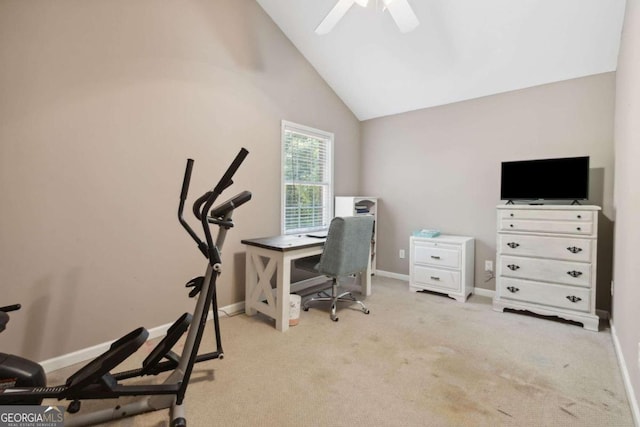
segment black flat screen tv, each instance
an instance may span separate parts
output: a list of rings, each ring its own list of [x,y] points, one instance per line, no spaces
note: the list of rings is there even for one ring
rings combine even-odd
[[[528,200],[532,201],[541,200],[588,200],[589,176],[589,156],[578,157],[502,162],[501,177],[501,200]]]

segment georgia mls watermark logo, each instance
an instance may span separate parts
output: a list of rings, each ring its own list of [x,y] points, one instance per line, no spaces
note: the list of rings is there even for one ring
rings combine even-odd
[[[0,427],[64,427],[64,406],[58,406],[22,405],[9,405],[5,406],[0,406]]]

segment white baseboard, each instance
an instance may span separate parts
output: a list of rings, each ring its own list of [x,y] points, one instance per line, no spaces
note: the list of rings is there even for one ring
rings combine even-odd
[[[486,297],[493,298],[495,294],[495,291],[493,290],[475,287],[474,286],[473,293],[474,294]]]
[[[612,340],[613,338],[614,347],[623,379],[623,381],[627,395],[635,425],[640,427],[640,410],[631,381],[627,367],[627,365],[622,352],[613,321],[613,320],[610,321]]]
[[[396,273],[382,270],[377,270],[375,274],[382,277],[386,277],[394,279],[401,280],[408,282],[410,281],[410,276],[405,274]],[[473,293],[482,296],[493,298],[495,291],[481,288],[475,287]]]
[[[234,303],[218,309],[219,316],[223,316],[225,315],[229,317],[244,312],[245,307],[245,303],[243,300],[242,302]],[[208,318],[210,321],[213,317],[213,312],[214,311],[210,310]]]
[[[112,342],[106,342],[97,345],[40,362],[46,373],[50,372],[93,359],[108,350]],[[231,316],[240,312],[244,312],[245,302],[239,302],[221,308],[217,311],[219,316]],[[149,335],[148,339],[152,339],[164,336],[169,328],[174,323],[170,323],[149,329],[148,328]],[[208,317],[210,321],[213,317],[213,311],[210,310]]]
[[[409,275],[401,274],[377,269],[375,274],[379,276],[405,281],[409,282]]]

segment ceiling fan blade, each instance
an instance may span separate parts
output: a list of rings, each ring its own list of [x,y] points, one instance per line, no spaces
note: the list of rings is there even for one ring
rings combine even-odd
[[[383,0],[392,17],[402,33],[406,33],[415,29],[419,24],[418,18],[413,11],[407,0]]]
[[[363,7],[367,7],[369,0],[355,0],[356,3]]]
[[[331,31],[338,22],[354,4],[356,0],[339,0],[333,8],[315,30],[316,34],[321,35],[326,34]]]

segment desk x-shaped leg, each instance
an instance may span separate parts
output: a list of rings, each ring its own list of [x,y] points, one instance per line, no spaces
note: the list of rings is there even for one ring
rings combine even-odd
[[[322,250],[321,246],[283,251],[276,251],[247,245],[245,304],[245,314],[254,316],[258,311],[274,319],[276,323],[276,329],[282,332],[288,330],[289,326],[290,293],[291,289],[291,261],[298,258],[320,254]],[[276,281],[276,289],[272,289],[272,281],[275,275]]]
[[[276,272],[278,261],[276,257],[270,257],[265,255],[261,255],[254,250],[247,250],[246,273],[246,293],[245,312],[249,315],[255,315],[257,310],[275,319],[276,309],[276,305],[271,284],[271,279]]]

